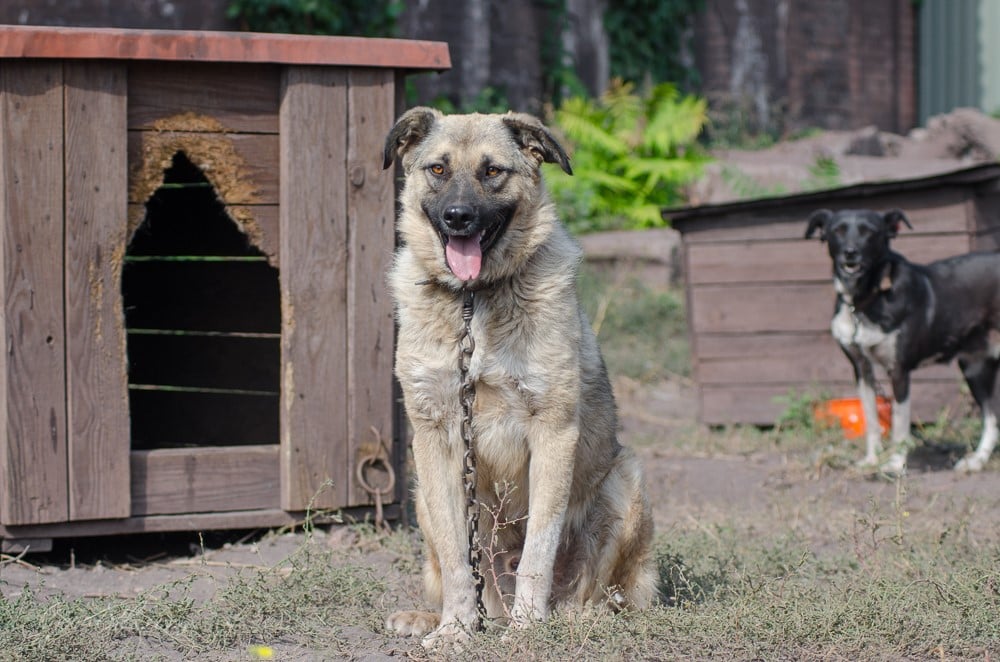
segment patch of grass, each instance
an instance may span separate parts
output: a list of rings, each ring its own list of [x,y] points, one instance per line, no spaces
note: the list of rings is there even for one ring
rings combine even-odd
[[[555,614],[549,621],[526,630],[491,629],[474,635],[464,653],[447,655],[449,659],[481,660],[674,659],[980,659],[995,654],[1000,635],[1000,548],[962,533],[962,522],[915,522],[909,515],[905,491],[899,483],[895,501],[888,509],[874,505],[854,513],[854,527],[818,550],[793,527],[775,527],[763,536],[753,521],[734,517],[680,524],[656,537],[654,553],[660,576],[660,602],[646,611],[612,614],[602,610]],[[391,637],[382,630],[382,619],[397,606],[410,568],[385,567],[373,561],[373,549],[415,558],[419,541],[412,531],[377,532],[368,525],[354,525],[359,540],[348,554],[334,552],[309,536],[289,558],[271,568],[248,569],[220,584],[216,596],[204,603],[191,598],[189,587],[199,573],[128,599],[68,600],[57,597],[42,599],[27,589],[19,597],[0,601],[0,658],[24,660],[78,659],[97,660],[250,659],[250,646],[263,643],[278,652],[274,659],[342,659],[374,651],[417,659],[440,659],[424,651],[417,640]]]
[[[665,286],[655,287],[626,272],[610,278],[585,265],[580,274],[579,283],[581,302],[596,333],[609,372],[614,375],[624,375],[644,382],[655,381],[673,375],[687,376],[690,372],[690,360],[683,300],[683,293]]]
[[[309,538],[296,552],[274,567],[246,569],[219,584],[215,597],[201,604],[190,595],[190,586],[202,573],[196,570],[184,578],[138,594],[132,599],[103,597],[94,599],[41,598],[27,588],[15,599],[0,600],[0,658],[24,660],[83,659],[153,659],[169,653],[189,659],[229,650],[246,650],[252,644],[308,641],[311,648],[339,655],[349,655],[340,636],[342,629],[362,625],[373,630],[380,626],[382,613],[375,605],[387,590],[383,580],[366,567],[334,565],[329,551]]]
[[[644,612],[615,615],[599,611],[580,614],[558,614],[548,623],[526,631],[479,634],[466,659],[538,659],[544,650],[544,659],[890,659],[935,657],[980,658],[1000,641],[1000,620],[995,618],[1000,602],[997,550],[981,549],[960,543],[906,538],[897,542],[886,541],[861,564],[853,556],[819,557],[795,537],[762,538],[749,531],[733,526],[659,537],[656,554],[667,602]]]
[[[814,162],[809,167],[809,177],[803,184],[801,188],[804,191],[810,191],[836,188],[842,184],[840,169],[839,165],[833,157],[829,156],[817,156]]]

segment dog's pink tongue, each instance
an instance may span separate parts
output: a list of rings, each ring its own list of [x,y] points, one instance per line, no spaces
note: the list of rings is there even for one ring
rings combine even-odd
[[[447,263],[452,272],[461,280],[466,281],[476,278],[480,273],[482,261],[482,254],[479,234],[473,236],[465,237],[453,236],[449,237],[445,250]]]

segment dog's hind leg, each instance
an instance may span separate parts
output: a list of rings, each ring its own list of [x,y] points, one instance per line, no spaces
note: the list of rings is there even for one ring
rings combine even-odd
[[[997,383],[997,377],[999,361],[993,358],[986,358],[982,360],[972,361],[960,359],[959,364],[972,393],[982,412],[982,429],[981,436],[977,449],[958,462],[954,469],[961,472],[976,472],[981,471],[989,459],[1000,435],[998,428],[997,414],[1000,410],[1000,390]]]

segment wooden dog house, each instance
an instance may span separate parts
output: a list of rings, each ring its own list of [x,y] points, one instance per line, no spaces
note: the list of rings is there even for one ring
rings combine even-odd
[[[808,215],[816,209],[868,208],[883,210],[897,207],[905,211],[914,229],[903,228],[892,246],[913,262],[924,262],[974,250],[1000,249],[1000,165],[989,164],[924,178],[857,185],[806,194],[664,211],[664,215],[681,234],[693,372],[697,383],[700,421],[710,424],[772,424],[785,407],[780,396],[826,392],[836,396],[856,396],[852,369],[829,332],[835,297],[831,263],[825,243],[803,240]],[[911,383],[915,419],[934,420],[945,407],[961,406],[972,398],[961,393],[962,376],[955,365],[934,365],[915,372]]]
[[[380,167],[383,139],[402,106],[402,79],[407,71],[447,69],[448,49],[443,43],[340,37],[0,26],[0,255],[3,261],[2,321],[6,349],[0,362],[0,537],[7,548],[52,537],[153,531],[264,527],[293,523],[308,509],[341,510],[370,507],[375,497],[360,485],[358,464],[387,473],[403,459],[392,386],[393,320],[383,278],[394,246],[395,183]],[[382,501],[397,504],[404,488],[400,480]],[[385,486],[386,475],[362,479]]]

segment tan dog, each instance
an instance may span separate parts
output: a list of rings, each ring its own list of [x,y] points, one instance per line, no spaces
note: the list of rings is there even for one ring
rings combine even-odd
[[[522,624],[545,619],[553,608],[605,603],[614,608],[648,606],[655,595],[656,575],[651,550],[652,522],[638,459],[616,440],[616,413],[612,392],[596,339],[578,303],[576,280],[581,251],[559,220],[542,182],[540,164],[547,160],[571,172],[566,153],[536,117],[522,114],[446,116],[431,108],[415,108],[402,115],[386,139],[384,167],[400,157],[405,175],[398,229],[402,240],[390,278],[399,325],[395,370],[403,388],[406,410],[414,432],[412,445],[418,484],[414,496],[418,521],[426,542],[425,582],[428,596],[441,612],[402,611],[389,616],[387,628],[398,633],[424,636],[427,647],[460,639],[478,621],[474,579],[469,565],[458,359],[464,287],[476,292],[472,332],[476,344],[470,367],[476,390],[473,431],[477,463],[487,618]]]

